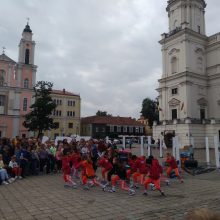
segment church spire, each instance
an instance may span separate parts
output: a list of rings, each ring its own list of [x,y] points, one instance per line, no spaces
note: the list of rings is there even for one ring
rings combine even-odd
[[[200,34],[205,35],[205,12],[206,4],[205,0],[168,0],[168,4],[166,9],[168,13],[169,21],[169,31],[172,32],[178,29],[178,30],[182,29],[187,28],[199,33]]]
[[[23,31],[24,32],[32,33],[32,31],[31,28],[30,30],[29,21],[31,19],[27,18],[27,23]]]

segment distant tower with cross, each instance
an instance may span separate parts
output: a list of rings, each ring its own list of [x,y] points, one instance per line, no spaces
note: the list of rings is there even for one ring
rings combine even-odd
[[[24,136],[28,136],[29,132],[24,128],[22,124],[24,119],[23,116],[29,112],[29,107],[33,102],[32,95],[33,97],[33,87],[36,82],[36,75],[37,67],[34,63],[35,43],[32,38],[33,34],[29,24],[29,18],[27,23],[22,33],[22,36],[19,44],[18,63],[6,55],[6,48],[4,47],[1,55],[0,56],[0,137],[6,136],[7,137]]]
[[[172,144],[172,136],[178,136],[182,147],[183,146],[192,144],[192,139],[196,147],[205,147],[205,137],[209,137],[210,145],[213,146],[213,136],[216,135],[220,136],[220,58],[219,54],[220,42],[220,34],[218,33],[209,37],[206,35],[205,20],[205,14],[206,2],[203,0],[169,0],[166,10],[168,14],[169,24],[169,32],[163,34],[160,43],[162,47],[162,57],[163,63],[162,76],[159,80],[158,94],[159,106],[159,122],[155,123],[153,129],[154,138],[157,139],[163,134],[168,146]]]

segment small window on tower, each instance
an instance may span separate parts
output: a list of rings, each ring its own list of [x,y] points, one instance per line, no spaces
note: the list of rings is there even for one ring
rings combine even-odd
[[[25,54],[25,64],[29,64],[29,62],[30,50],[28,49],[26,49]]]
[[[198,33],[202,32],[201,31],[201,29],[199,25],[198,27]]]
[[[174,95],[178,94],[178,88],[173,88],[171,91],[172,95]]]
[[[29,81],[30,80],[26,79],[24,81],[24,88],[28,88],[29,86]]]

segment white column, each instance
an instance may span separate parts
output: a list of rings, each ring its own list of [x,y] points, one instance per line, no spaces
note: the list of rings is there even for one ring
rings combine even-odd
[[[218,169],[220,168],[220,163],[219,158],[220,160],[219,155],[219,140],[217,136],[214,136],[214,140],[215,152],[216,166],[217,170]]]
[[[180,147],[180,144],[178,136],[176,136],[176,160],[179,161],[179,166],[180,164],[180,149],[179,151]]]
[[[152,155],[151,154],[151,136],[146,137],[148,138],[148,156]]]
[[[144,154],[144,136],[141,136],[141,156],[145,155]]]
[[[176,158],[176,139],[174,136],[172,139],[172,153],[175,158]]]
[[[160,158],[163,158],[163,148],[162,150],[163,142],[162,144],[163,140],[162,136],[160,136],[160,141],[159,152]]]
[[[208,166],[210,163],[209,149],[209,142],[208,137],[205,138],[206,146],[206,160]]]
[[[125,136],[123,136],[123,147],[125,150],[126,145],[125,147]]]

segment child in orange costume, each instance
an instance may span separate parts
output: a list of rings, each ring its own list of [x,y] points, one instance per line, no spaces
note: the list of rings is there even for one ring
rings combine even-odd
[[[143,184],[144,182],[145,176],[147,175],[148,171],[148,169],[146,163],[146,157],[144,156],[142,156],[138,158],[135,163],[136,163],[136,165],[137,171],[132,175],[133,177],[133,183],[135,188],[138,188],[137,184],[139,176],[140,178],[140,183]]]
[[[108,173],[113,167],[112,165],[106,157],[103,157],[99,159],[98,163],[101,168],[102,166],[102,172],[101,170],[102,174],[102,177],[105,182],[106,178],[106,174],[108,174]]]
[[[70,160],[71,158],[67,152],[66,154],[62,156],[62,165],[63,177],[65,184],[64,186],[67,187],[73,187],[75,188],[76,187],[76,183],[72,180],[70,173],[71,174]]]
[[[93,166],[92,160],[89,158],[87,159],[85,159],[78,165],[83,167],[82,174],[82,183],[84,187],[83,189],[85,190],[89,190],[88,181],[89,178],[92,182],[92,185],[102,186],[100,187],[104,188],[104,185],[103,185],[96,180],[95,172]]]
[[[176,175],[179,179],[181,182],[182,184],[183,182],[183,180],[179,173],[179,172],[176,159],[169,153],[167,153],[167,157],[166,161],[169,165],[169,167],[167,169],[167,177],[170,177],[170,175],[172,171],[173,169]]]
[[[150,162],[148,161],[150,164],[149,177],[145,180],[144,185],[145,188],[144,195],[148,195],[147,192],[148,185],[151,183],[152,184],[154,184],[156,190],[157,190],[162,194],[160,195],[165,196],[164,192],[161,190],[160,185],[160,177],[163,172],[163,168],[159,165],[159,163],[157,159],[155,159],[151,156]]]
[[[132,155],[132,156],[130,159],[129,157],[128,164],[130,167],[131,168],[127,170],[127,179],[130,179],[131,175],[133,175],[137,170],[137,163],[136,165],[137,156],[136,155]]]

